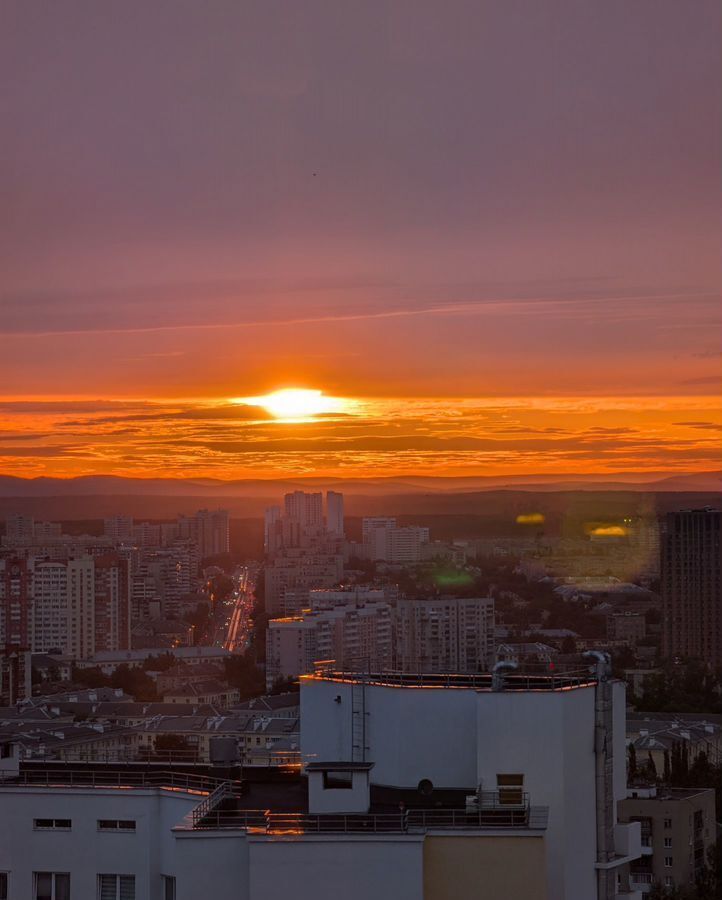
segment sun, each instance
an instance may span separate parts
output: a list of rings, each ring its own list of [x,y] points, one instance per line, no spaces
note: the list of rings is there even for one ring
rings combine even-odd
[[[263,408],[276,418],[284,420],[301,421],[325,414],[340,413],[346,409],[347,403],[344,399],[325,396],[321,390],[293,388],[285,388],[263,396],[243,398],[233,401],[259,406]]]

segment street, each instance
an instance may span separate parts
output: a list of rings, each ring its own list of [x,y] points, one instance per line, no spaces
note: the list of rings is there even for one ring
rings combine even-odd
[[[255,574],[248,566],[240,566],[232,575],[234,586],[233,590],[216,614],[217,625],[214,637],[214,643],[232,652],[242,652],[247,648],[250,635],[250,624],[253,607],[253,593],[255,585]]]

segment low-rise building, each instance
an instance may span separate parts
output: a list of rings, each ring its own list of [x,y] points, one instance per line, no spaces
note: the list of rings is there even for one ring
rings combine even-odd
[[[668,889],[690,887],[707,863],[708,850],[714,844],[716,835],[715,794],[713,789],[653,787],[632,787],[619,806],[620,820],[624,822],[639,822],[641,828],[642,856],[631,864],[630,877],[632,887],[647,892],[654,883]]]
[[[630,712],[627,717],[627,741],[634,746],[637,758],[641,762],[649,758],[653,761],[657,772],[661,774],[665,767],[665,754],[670,756],[674,745],[683,746],[690,766],[702,752],[713,766],[722,764],[722,723],[719,716],[682,715],[657,713],[649,714]]]
[[[226,708],[239,701],[240,695],[239,690],[214,679],[203,679],[205,680],[186,682],[164,692],[162,702],[170,704],[206,704],[222,708]]]
[[[157,657],[170,655],[179,662],[190,665],[212,662],[221,665],[233,655],[230,651],[214,646],[182,646],[170,648],[157,646],[143,649],[120,651],[103,651],[76,662],[77,668],[98,668],[106,675],[112,675],[119,666],[141,667],[147,662]]]

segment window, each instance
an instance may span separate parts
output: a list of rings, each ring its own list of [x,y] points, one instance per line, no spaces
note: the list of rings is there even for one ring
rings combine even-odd
[[[672,839],[668,837],[664,837],[664,847],[668,849],[672,847]]]
[[[98,874],[98,900],[135,900],[135,875]]]
[[[175,876],[162,875],[162,889],[161,900],[176,900],[176,881]]]
[[[70,830],[72,826],[72,820],[68,819],[51,819],[42,818],[40,819],[33,819],[33,825],[35,830]]]
[[[671,829],[672,827],[672,822],[671,818],[665,818],[664,821],[664,828],[667,829]]]
[[[323,771],[323,789],[352,789],[352,776],[350,772],[345,772]]]
[[[523,800],[523,788],[524,778],[523,774],[497,774],[497,787],[499,804],[504,805],[521,805]]]
[[[8,900],[8,872],[0,872],[0,900]]]
[[[70,900],[70,873],[34,872],[34,896],[35,900]]]
[[[104,820],[97,820],[98,830],[103,831],[115,831],[134,832],[136,829],[136,824],[135,820]]]
[[[673,887],[674,885],[674,879],[670,876],[665,876],[664,882],[666,887]]]
[[[673,865],[673,857],[671,856],[665,856],[664,859],[664,863],[665,867],[672,867]]]

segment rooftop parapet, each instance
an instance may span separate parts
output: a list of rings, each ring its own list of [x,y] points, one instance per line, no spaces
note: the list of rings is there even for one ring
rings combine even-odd
[[[323,681],[416,689],[425,688],[474,690],[490,692],[494,690],[494,681],[492,673],[465,674],[445,673],[407,673],[390,671],[371,673],[350,672],[333,669],[328,669],[301,676],[301,681]],[[503,691],[559,691],[597,685],[597,675],[586,666],[575,670],[559,672],[552,671],[541,674],[521,673],[505,673],[503,680]]]

